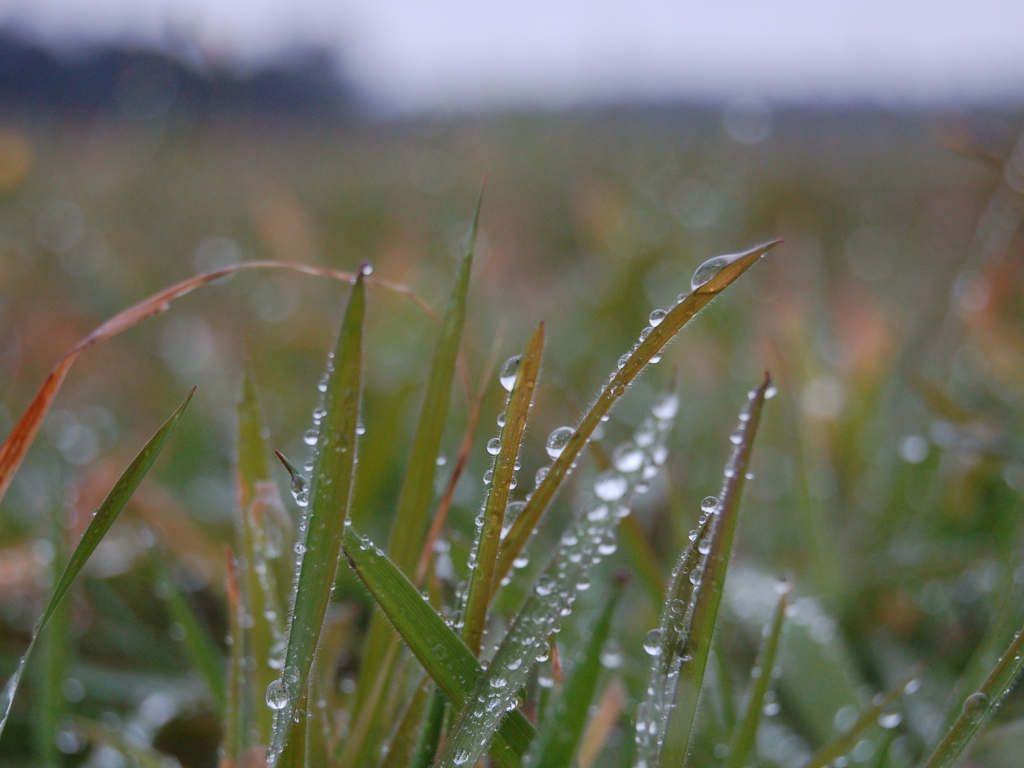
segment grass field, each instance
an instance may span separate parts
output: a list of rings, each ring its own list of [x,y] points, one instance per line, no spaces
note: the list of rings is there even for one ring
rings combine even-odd
[[[465,369],[455,376],[430,505],[443,495],[480,390],[481,417],[426,579],[432,604],[451,615],[488,488],[482,481],[507,395],[488,363],[522,353],[541,319],[546,341],[511,500],[531,492],[552,430],[577,424],[657,308],[671,308],[702,261],[778,238],[785,240],[714,300],[631,386],[600,428],[602,450],[584,453],[529,544],[530,562],[494,600],[481,646],[488,659],[575,515],[593,507],[594,485],[617,445],[642,430],[659,393],[674,382],[679,399],[663,469],[635,499],[629,537],[596,567],[557,636],[557,652],[524,681],[519,710],[542,731],[565,689],[593,694],[575,705],[582,747],[554,765],[636,766],[635,725],[652,669],[644,636],[659,624],[669,576],[701,514],[701,499],[719,493],[739,410],[768,370],[779,394],[764,403],[689,760],[692,767],[725,765],[765,626],[776,608],[775,574],[789,573],[792,603],[750,758],[742,764],[799,768],[870,709],[873,697],[914,678],[912,689],[828,763],[898,768],[922,764],[1024,623],[1024,440],[1024,260],[1019,227],[1024,201],[1024,157],[1016,112],[955,115],[860,110],[781,112],[768,139],[752,146],[731,140],[714,109],[683,108],[321,124],[178,116],[142,127],[104,116],[63,122],[11,120],[0,131],[0,432],[7,435],[61,355],[106,318],[193,274],[244,260],[276,260],[356,273],[368,261],[374,278],[407,286],[436,316],[444,313],[483,178],[487,176],[461,346]],[[81,353],[0,507],[0,677],[14,670],[63,563],[117,477],[195,385],[196,394],[151,472],[92,556],[29,664],[0,744],[2,765],[87,765],[106,768],[173,755],[183,766],[216,766],[225,722],[213,681],[232,657],[224,544],[239,548],[238,407],[244,373],[251,370],[269,443],[300,467],[313,455],[306,441],[322,375],[353,289],[345,282],[279,270],[251,270],[202,286],[156,317]],[[359,460],[350,507],[352,525],[382,547],[388,541],[431,369],[439,324],[410,296],[369,284],[362,346]],[[331,661],[319,661],[331,747],[345,765],[374,765],[423,675],[403,642],[363,750],[349,756],[343,736],[357,727],[372,601],[357,571],[341,567],[331,601]],[[964,766],[1011,768],[1024,741],[1024,699],[1012,692],[971,745]],[[301,517],[277,460],[268,469],[293,526]],[[609,640],[586,655],[604,619]]]

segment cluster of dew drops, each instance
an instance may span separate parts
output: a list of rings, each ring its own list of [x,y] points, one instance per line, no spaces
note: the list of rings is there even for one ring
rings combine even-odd
[[[689,532],[688,539],[695,543],[699,558],[686,576],[695,590],[686,605],[668,604],[661,626],[649,630],[643,639],[643,648],[652,659],[652,669],[646,697],[637,709],[635,739],[637,746],[637,760],[633,768],[645,768],[663,741],[665,729],[681,666],[691,660],[692,656],[684,651],[668,659],[664,658],[663,638],[670,624],[677,629],[680,636],[685,636],[689,613],[702,582],[707,556],[711,551],[715,532],[715,517],[721,513],[722,503],[718,496],[710,495],[701,500],[698,527]],[[723,473],[723,499],[729,482],[736,475],[746,426],[751,417],[751,403],[758,392],[755,388],[748,393],[748,401],[739,414],[739,424],[729,436],[733,449]],[[778,393],[775,384],[768,384],[763,397],[770,399]],[[677,571],[673,573],[673,582],[681,575]],[[748,472],[745,479],[753,479],[753,475]],[[788,583],[782,586],[788,592]]]
[[[509,630],[514,636],[508,647],[515,650],[506,658],[495,658],[491,665],[502,671],[489,678],[489,689],[476,693],[481,706],[476,711],[481,720],[491,713],[516,708],[518,701],[517,692],[531,669],[530,661],[543,662],[549,658],[549,638],[560,630],[562,619],[571,614],[577,594],[590,588],[589,571],[592,566],[616,551],[615,530],[620,520],[630,514],[629,497],[638,492],[643,492],[667,458],[667,436],[679,407],[678,396],[665,392],[656,399],[651,414],[634,433],[633,439],[622,443],[613,452],[613,467],[598,477],[593,487],[598,502],[562,535],[553,565],[540,578],[534,588],[535,596],[542,601],[543,610],[532,615],[530,622],[518,622]],[[553,431],[546,446],[549,457],[558,459],[575,431],[568,427],[561,427]],[[458,766],[472,759],[470,750],[458,750],[453,759]],[[553,682],[548,676],[538,676],[538,683],[548,688]],[[538,472],[541,483],[546,473]],[[516,562],[518,568],[526,565]]]

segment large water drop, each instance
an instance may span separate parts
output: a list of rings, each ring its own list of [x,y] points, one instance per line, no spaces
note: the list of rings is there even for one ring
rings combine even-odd
[[[575,431],[572,427],[564,426],[551,431],[546,444],[546,450],[548,454],[552,459],[556,459],[561,455]]]
[[[652,656],[660,655],[661,651],[661,645],[662,633],[660,628],[656,628],[649,631],[645,636],[643,642],[643,646],[646,653]]]
[[[522,358],[520,354],[506,360],[501,369],[499,375],[499,381],[502,387],[507,391],[511,392],[514,386]]]
[[[701,264],[696,270],[691,280],[691,291],[696,292],[708,283],[724,268],[738,259],[743,254],[734,254],[730,255],[723,255],[714,257]]]
[[[267,706],[271,709],[277,711],[282,709],[288,704],[288,695],[285,683],[281,678],[270,683],[266,689],[265,698]]]

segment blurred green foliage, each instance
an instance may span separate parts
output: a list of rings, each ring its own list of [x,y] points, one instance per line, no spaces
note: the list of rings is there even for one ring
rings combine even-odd
[[[664,478],[647,494],[636,516],[667,575],[699,513],[698,500],[717,489],[738,407],[768,368],[780,391],[765,411],[723,606],[720,669],[746,681],[774,600],[769,573],[793,571],[797,614],[779,652],[778,712],[763,723],[758,745],[765,765],[797,765],[875,694],[892,686],[918,661],[926,670],[895,734],[873,734],[871,761],[888,748],[888,766],[912,765],[940,733],[964,670],[978,684],[1024,621],[1022,537],[1024,378],[1024,247],[1018,230],[1024,177],[969,155],[1010,159],[1022,120],[1015,114],[937,116],[910,112],[782,112],[765,142],[747,146],[730,139],[713,109],[669,109],[315,125],[178,118],[143,126],[97,117],[67,124],[9,120],[0,132],[0,434],[6,434],[59,356],[103,319],[179,279],[239,259],[281,259],[350,270],[369,260],[376,276],[405,284],[441,311],[483,174],[489,175],[463,344],[473,386],[501,326],[505,357],[520,350],[540,318],[548,337],[520,478],[545,465],[544,440],[550,429],[574,422],[657,307],[670,306],[702,260],[778,236],[787,240],[683,332],[660,364],[640,378],[604,426],[609,447],[632,432],[676,365],[683,399]],[[156,584],[162,549],[170,553],[189,604],[219,640],[227,630],[221,542],[230,542],[237,504],[234,471],[236,404],[246,364],[253,369],[273,447],[302,463],[316,390],[349,290],[344,284],[288,273],[245,272],[203,288],[132,331],[82,354],[0,509],[0,678],[14,669],[49,590],[54,515],[74,540],[121,469],[192,385],[198,385],[191,414],[92,561],[69,606],[72,651],[63,693],[68,711],[157,747],[189,766],[213,766],[219,737],[216,711]],[[361,452],[352,517],[376,542],[387,540],[438,328],[409,298],[378,289],[369,295]],[[661,611],[634,580],[611,628],[621,664],[607,664],[598,691],[620,676],[629,695],[597,765],[626,765],[632,750],[631,716],[648,675],[641,640]],[[484,489],[480,480],[504,394],[494,381],[450,518],[452,568],[461,576]],[[53,682],[28,678],[0,747],[3,765],[33,765],[33,709]],[[1020,752],[1024,698],[1011,695],[975,752],[979,766],[1009,766]],[[107,759],[70,726],[56,732],[67,765]],[[467,418],[467,400],[457,381],[442,453],[454,460]],[[349,694],[361,647],[356,633],[339,659],[338,686]],[[370,607],[361,585],[344,569],[333,599]],[[607,595],[595,581],[578,610],[586,627]],[[543,526],[560,533],[573,501],[564,492]],[[711,741],[693,757],[708,766],[719,756]],[[578,650],[573,618],[558,643]],[[594,471],[583,465],[570,484],[585,489]],[[516,606],[515,584],[498,606]],[[623,567],[622,551],[601,568]]]

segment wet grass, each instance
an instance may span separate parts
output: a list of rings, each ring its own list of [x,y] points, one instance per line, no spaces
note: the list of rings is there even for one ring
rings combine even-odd
[[[968,753],[977,766],[1014,766],[1022,705],[1013,693],[1024,621],[1019,546],[1021,298],[1015,158],[1009,133],[1005,175],[946,153],[910,118],[856,122],[833,147],[816,141],[812,118],[787,123],[764,146],[729,144],[712,121],[570,118],[349,131],[340,137],[246,135],[251,145],[272,148],[253,163],[245,148],[211,134],[186,148],[187,137],[127,132],[139,153],[104,151],[102,126],[77,139],[92,167],[40,132],[36,171],[3,201],[12,286],[4,344],[9,438],[1,451],[3,564],[11,575],[1,634],[7,671],[25,651],[36,616],[52,616],[0,739],[5,765],[113,765],[124,754],[141,763],[159,765],[167,754],[187,765],[953,766]],[[195,265],[216,268],[240,246],[252,255],[316,264],[308,283],[263,269],[188,281],[106,324],[103,320],[192,271],[184,262],[118,255],[178,220],[188,223],[164,247],[188,249],[200,238]],[[168,393],[199,383],[189,414],[153,464],[181,409],[118,481],[117,456],[171,405]],[[79,243],[47,252],[51,195],[73,196],[86,215]],[[527,350],[483,382],[486,351],[505,326],[502,358]],[[223,173],[249,166],[259,192],[226,192]],[[478,163],[490,166],[485,208],[473,215]],[[44,334],[28,300],[56,295]],[[189,189],[225,191],[209,211],[189,200]],[[88,167],[115,168],[104,188],[86,184]],[[711,257],[752,243],[770,243],[728,259]],[[53,599],[46,575],[63,561]],[[399,183],[397,169],[408,163],[413,184]]]

